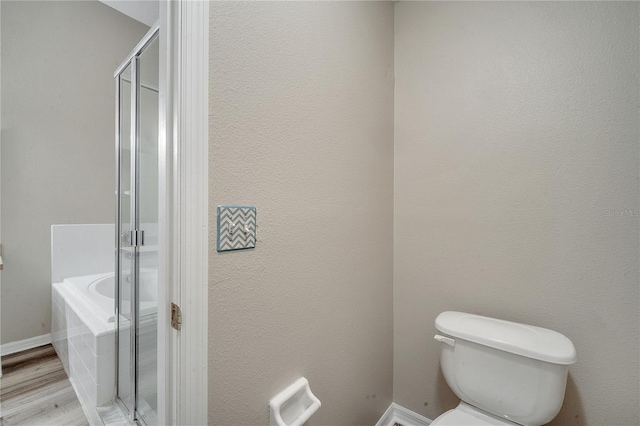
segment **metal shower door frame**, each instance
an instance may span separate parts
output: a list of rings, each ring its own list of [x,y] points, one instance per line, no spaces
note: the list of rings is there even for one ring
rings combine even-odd
[[[115,402],[128,416],[130,420],[144,424],[144,420],[138,415],[138,367],[137,362],[139,350],[138,341],[139,315],[137,302],[139,298],[139,269],[138,265],[139,249],[137,234],[140,229],[139,216],[139,201],[140,141],[139,108],[140,101],[138,60],[143,51],[159,36],[159,25],[155,24],[147,33],[114,73],[116,88],[116,181],[115,268],[115,367],[116,374],[115,383]],[[131,151],[130,172],[130,222],[133,230],[129,239],[131,243],[133,280],[132,284],[133,292],[131,299],[130,342],[130,369],[129,374],[130,386],[131,410],[118,394],[120,375],[119,367],[120,323],[120,254],[123,236],[121,226],[122,215],[120,198],[120,174],[122,167],[120,160],[120,152],[123,147],[120,135],[121,122],[120,117],[120,95],[122,72],[131,65],[131,126],[130,147]]]

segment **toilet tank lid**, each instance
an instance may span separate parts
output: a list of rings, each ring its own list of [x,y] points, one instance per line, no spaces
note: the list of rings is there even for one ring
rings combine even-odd
[[[544,328],[471,314],[460,312],[448,311],[442,313],[436,318],[435,325],[439,331],[448,335],[511,353],[551,363],[568,365],[576,362],[576,350],[570,339],[560,333]]]

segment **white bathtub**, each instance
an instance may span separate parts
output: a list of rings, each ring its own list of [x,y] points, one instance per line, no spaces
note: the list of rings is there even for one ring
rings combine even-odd
[[[53,344],[78,395],[79,399],[86,411],[105,404],[113,399],[115,388],[115,303],[114,298],[115,288],[113,272],[76,277],[66,278],[61,282],[52,284],[52,338]],[[153,270],[143,270],[140,275],[141,281],[141,320],[148,318],[155,318],[157,314],[157,302],[154,297],[157,292],[151,283],[157,282]]]
[[[112,324],[115,320],[115,279],[114,274],[96,274],[77,277],[67,278],[63,279],[63,285],[65,284],[78,293],[81,298],[87,303],[94,308],[93,312],[104,322]],[[157,312],[157,276],[155,270],[142,270],[140,274],[140,316],[144,317]],[[127,293],[123,295],[124,300],[130,299],[130,295]],[[128,286],[122,286],[126,289]]]

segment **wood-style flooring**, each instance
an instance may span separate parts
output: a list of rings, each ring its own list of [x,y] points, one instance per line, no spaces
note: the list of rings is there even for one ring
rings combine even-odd
[[[47,345],[2,357],[2,376],[0,380],[0,426],[26,425],[31,426],[47,425],[52,426],[85,426],[89,424],[75,393],[70,383],[60,360],[51,345]]]

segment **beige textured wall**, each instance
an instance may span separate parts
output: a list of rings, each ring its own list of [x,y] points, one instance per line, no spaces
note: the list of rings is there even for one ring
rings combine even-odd
[[[606,2],[400,2],[395,5],[395,66],[394,357],[394,401],[432,419],[456,403],[439,372],[439,346],[432,339],[436,314],[446,310],[460,310],[548,327],[566,334],[577,345],[578,363],[571,368],[564,408],[552,424],[565,425],[639,424],[639,383],[639,201],[639,3]]]
[[[247,425],[268,424],[268,400],[300,376],[306,376],[323,405],[309,425],[374,424],[391,402],[392,392],[393,36],[393,7],[389,2],[212,2],[210,48],[210,194],[209,399],[209,422],[215,425]],[[257,206],[258,240],[255,250],[216,254],[215,211],[219,203]]]
[[[1,219],[4,268],[2,275],[2,344],[48,333],[50,329],[51,307],[50,255],[50,225],[66,223],[108,223],[114,221],[114,87],[113,72],[149,28],[96,1],[3,1],[1,29],[2,127],[1,163],[2,204]]]

